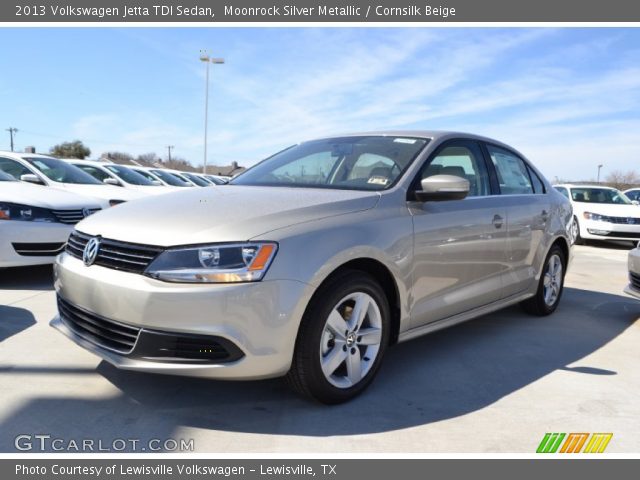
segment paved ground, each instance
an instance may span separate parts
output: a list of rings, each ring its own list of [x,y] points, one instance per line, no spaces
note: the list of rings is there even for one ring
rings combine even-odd
[[[356,401],[337,407],[325,407],[297,398],[278,380],[243,383],[231,383],[120,372],[76,346],[47,325],[55,312],[50,268],[12,269],[0,273],[0,451],[14,451],[14,436],[21,434],[49,434],[69,441],[90,438],[109,446],[114,439],[191,438],[198,452],[534,452],[545,432],[614,432],[607,452],[640,452],[640,321],[640,303],[621,293],[626,281],[626,247],[596,246],[576,247],[562,304],[554,315],[544,319],[529,317],[516,307],[392,348],[373,387]]]

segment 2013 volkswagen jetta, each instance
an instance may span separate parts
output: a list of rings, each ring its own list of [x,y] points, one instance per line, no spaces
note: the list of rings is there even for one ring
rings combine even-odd
[[[406,131],[347,135],[304,142],[277,153],[220,188],[190,190],[144,199],[104,211],[81,222],[69,239],[66,251],[58,257],[55,272],[59,315],[51,323],[77,343],[122,369],[228,379],[255,379],[285,375],[295,389],[325,403],[340,403],[360,393],[373,379],[389,346],[517,303],[538,316],[552,313],[559,303],[570,253],[571,206],[519,152],[495,140],[462,133]]]

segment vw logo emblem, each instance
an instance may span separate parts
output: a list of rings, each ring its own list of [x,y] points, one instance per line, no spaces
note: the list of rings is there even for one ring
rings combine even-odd
[[[100,243],[101,241],[99,237],[94,237],[89,240],[84,249],[83,254],[83,261],[86,266],[91,266],[95,261],[99,251],[100,247]]]
[[[635,224],[636,222],[635,218],[627,218],[627,223],[630,224]]]
[[[92,213],[91,209],[87,208],[83,208],[82,211],[83,215],[85,218],[92,214]]]

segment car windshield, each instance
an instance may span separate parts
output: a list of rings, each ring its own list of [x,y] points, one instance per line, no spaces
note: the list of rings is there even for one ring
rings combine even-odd
[[[0,181],[17,181],[13,176],[4,172],[0,170]]]
[[[362,190],[383,190],[390,187],[399,177],[428,143],[428,139],[388,136],[356,136],[325,139],[301,143],[274,155],[234,178],[230,183],[236,185],[286,186]]]
[[[117,176],[122,180],[127,183],[134,185],[149,186],[155,186],[152,182],[148,180],[137,172],[130,169],[124,166],[118,165],[104,165],[104,168],[108,170]]]
[[[211,184],[207,181],[202,178],[201,178],[196,175],[184,172],[182,175],[197,185],[203,187],[211,186]]]
[[[74,184],[86,184],[105,185],[93,177],[75,166],[54,158],[42,157],[23,157],[28,163],[42,172],[46,177],[55,182]]]
[[[159,182],[159,180],[150,173],[148,171],[136,169],[132,169],[136,172],[144,177],[151,182]]]
[[[151,172],[157,176],[169,185],[183,187],[188,187],[192,185],[173,174],[169,172],[161,170],[152,170]]]
[[[228,182],[220,178],[215,177],[210,175],[207,175],[206,178],[210,180],[213,184],[218,185],[222,185]]]
[[[583,188],[571,188],[571,196],[573,201],[583,203],[615,204],[631,204],[632,202],[621,192],[615,189],[603,188],[594,188],[587,187]]]

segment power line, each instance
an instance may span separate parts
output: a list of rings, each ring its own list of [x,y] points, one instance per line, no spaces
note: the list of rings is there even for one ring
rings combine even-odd
[[[5,130],[8,131],[10,135],[10,146],[12,153],[14,150],[14,134],[18,132],[18,129],[13,127],[10,127]]]

